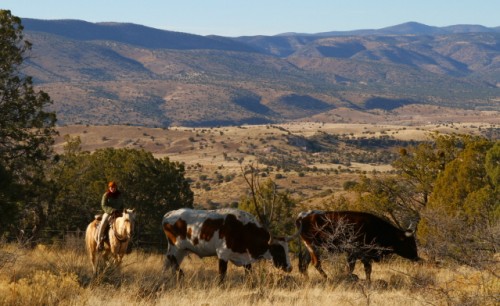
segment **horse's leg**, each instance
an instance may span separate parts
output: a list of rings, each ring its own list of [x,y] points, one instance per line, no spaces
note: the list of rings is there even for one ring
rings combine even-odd
[[[127,246],[126,243],[122,243],[119,247],[118,249],[118,253],[116,255],[116,262],[118,268],[121,264],[123,260]]]
[[[89,250],[89,253],[93,270],[93,276],[95,277],[97,274],[97,258],[95,252],[96,251]]]
[[[123,259],[127,246],[127,244],[125,243],[121,243],[118,249],[117,258],[117,265],[119,266],[121,263]]]
[[[99,251],[96,249],[94,253],[94,258],[96,275],[103,272],[103,270],[106,266],[107,262],[106,257],[106,252],[104,251]],[[97,244],[96,247],[97,249]]]
[[[110,227],[107,234],[108,234],[108,239],[107,243],[105,242],[109,247],[108,251],[106,252],[109,252],[111,256],[113,264],[117,266],[119,261],[120,247],[120,245],[115,236],[115,234],[113,226],[110,226]]]
[[[96,224],[97,224],[96,220],[93,220],[87,227],[85,234],[85,244],[87,253],[91,262],[92,267],[92,271],[94,278],[97,274],[97,255],[96,253],[97,245],[95,237],[96,237]]]

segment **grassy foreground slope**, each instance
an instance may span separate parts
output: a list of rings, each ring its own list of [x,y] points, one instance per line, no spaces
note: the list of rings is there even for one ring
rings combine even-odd
[[[225,284],[219,287],[214,276],[217,270],[217,262],[212,258],[200,259],[194,256],[187,258],[183,265],[186,276],[179,284],[170,275],[162,273],[163,256],[135,251],[125,257],[121,270],[109,270],[101,277],[92,279],[90,263],[84,252],[82,239],[68,238],[59,246],[46,247],[41,245],[32,251],[12,245],[0,245],[0,304],[7,305],[171,305],[371,305],[495,305],[500,287],[498,279],[489,271],[478,271],[459,266],[434,266],[427,264],[418,265],[402,260],[391,261],[374,265],[373,278],[371,285],[362,280],[352,283],[342,277],[344,257],[326,263],[326,270],[332,280],[324,282],[313,268],[309,268],[309,279],[297,272],[297,261],[293,262],[294,270],[289,274],[276,270],[267,261],[254,265],[252,274],[246,277],[242,269],[230,264]],[[356,270],[357,275],[363,275],[362,270]]]

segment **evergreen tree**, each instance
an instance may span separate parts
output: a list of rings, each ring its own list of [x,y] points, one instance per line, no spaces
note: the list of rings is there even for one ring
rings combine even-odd
[[[404,148],[400,150],[400,157],[393,163],[393,167],[398,171],[402,180],[409,185],[414,194],[413,199],[413,206],[419,210],[423,208],[427,205],[429,197],[434,187],[434,183],[438,175],[444,168],[446,164],[455,159],[458,151],[462,145],[462,138],[454,135],[430,134],[430,141],[424,142],[417,146],[406,149]]]
[[[134,208],[137,213],[137,226],[136,231],[142,241],[147,241],[164,239],[161,230],[161,223],[163,215],[170,210],[185,207],[193,207],[193,193],[186,178],[183,164],[176,162],[170,162],[168,158],[160,159],[155,158],[151,153],[143,150],[106,148],[98,150],[92,153],[80,151],[78,139],[67,138],[66,150],[50,174],[55,200],[48,208],[48,212],[51,228],[58,230],[85,230],[86,226],[93,220],[95,214],[102,213],[101,206],[102,196],[106,190],[107,182],[116,181],[119,189],[122,193],[124,203],[127,208]]]
[[[500,203],[497,190],[498,186],[494,178],[500,167],[499,163],[494,161],[499,159],[498,144],[481,137],[463,136],[463,146],[454,160],[448,163],[445,168],[437,177],[433,191],[423,215],[423,219],[419,227],[419,239],[431,255],[448,257],[463,263],[475,265],[485,263],[484,258],[498,251],[499,223],[499,217]]]
[[[371,177],[363,176],[360,182],[353,189],[358,192],[358,200],[354,207],[359,210],[370,211],[380,216],[384,216],[403,229],[410,228],[414,230],[421,218],[421,212],[428,204],[430,196],[433,192],[437,177],[445,168],[447,164],[454,160],[462,149],[467,138],[466,136],[434,134],[429,134],[429,140],[418,145],[401,149],[399,158],[392,165],[397,171],[397,176],[377,176]]]
[[[388,218],[401,227],[418,224],[417,236],[420,243],[430,256],[454,259],[463,263],[474,265],[487,264],[494,253],[498,251],[500,232],[500,201],[499,184],[500,162],[500,143],[491,141],[486,138],[468,135],[441,135],[437,134],[432,136],[432,140],[400,151],[401,156],[393,165],[398,171],[397,176],[365,176],[352,188],[358,192],[358,200],[353,207],[360,210],[373,212]]]
[[[398,176],[385,176],[381,177],[377,176],[372,177],[362,176],[360,182],[353,187],[353,190],[357,192],[358,196],[357,201],[350,206],[350,209],[369,212],[387,219],[402,229],[415,229],[420,218],[421,202],[419,201],[421,193],[416,192],[413,185],[406,180]]]
[[[50,158],[52,151],[53,137],[56,133],[54,128],[56,119],[55,113],[46,111],[46,107],[53,103],[47,93],[34,90],[32,78],[23,74],[21,68],[31,48],[31,43],[25,40],[23,34],[23,28],[20,18],[11,15],[10,10],[0,10],[0,176],[2,182],[0,186],[0,234],[11,234],[29,229],[33,230],[40,229],[44,222],[42,206],[49,200],[46,196],[46,186],[43,173],[44,162]]]

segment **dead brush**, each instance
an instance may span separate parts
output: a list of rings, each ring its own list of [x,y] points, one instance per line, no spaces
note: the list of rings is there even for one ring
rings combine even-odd
[[[78,281],[82,286],[86,286],[90,281],[88,273],[88,261],[82,248],[77,247],[73,248],[64,247],[64,245],[38,245],[34,250],[30,251],[30,256],[31,260],[30,264],[35,266],[39,269],[47,270],[56,275],[63,274],[76,274]]]
[[[73,273],[65,273],[55,274],[50,271],[45,271],[37,270],[16,281],[11,282],[6,286],[0,286],[0,305],[55,305],[67,303],[77,297],[82,296],[84,289],[80,286],[77,275]],[[2,291],[9,291],[7,292],[1,292]],[[81,303],[85,302],[80,300]]]
[[[18,255],[15,261],[5,265],[0,270],[0,305],[167,305],[241,305],[245,306],[268,305],[395,305],[497,305],[500,286],[494,274],[460,266],[438,266],[413,264],[402,259],[378,264],[375,272],[377,276],[370,284],[363,279],[355,281],[345,280],[345,260],[340,256],[324,263],[330,279],[325,281],[315,269],[310,269],[308,278],[301,274],[295,269],[288,274],[276,269],[268,262],[263,261],[253,265],[251,273],[245,274],[244,269],[230,264],[228,276],[224,284],[220,285],[217,280],[217,260],[213,258],[200,259],[194,256],[186,260],[184,280],[178,281],[162,271],[163,254],[142,253],[138,249],[125,258],[120,270],[110,270],[100,278],[90,280],[91,266],[84,254],[79,250],[63,250],[59,247],[40,247],[34,250],[23,249],[3,245],[0,250]],[[90,278],[87,283],[81,280],[86,277]],[[297,267],[296,259],[292,266]]]

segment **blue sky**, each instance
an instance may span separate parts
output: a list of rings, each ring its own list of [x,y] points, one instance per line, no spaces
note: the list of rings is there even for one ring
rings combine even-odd
[[[377,29],[410,21],[414,21],[433,26],[445,26],[459,24],[478,24],[490,27],[500,26],[500,0],[312,0],[174,0],[84,0],[1,0],[0,9],[9,9],[14,16],[42,19],[77,19],[92,22],[129,22],[166,30],[205,35],[239,36],[250,35],[273,35],[286,32],[314,33],[360,29]]]

